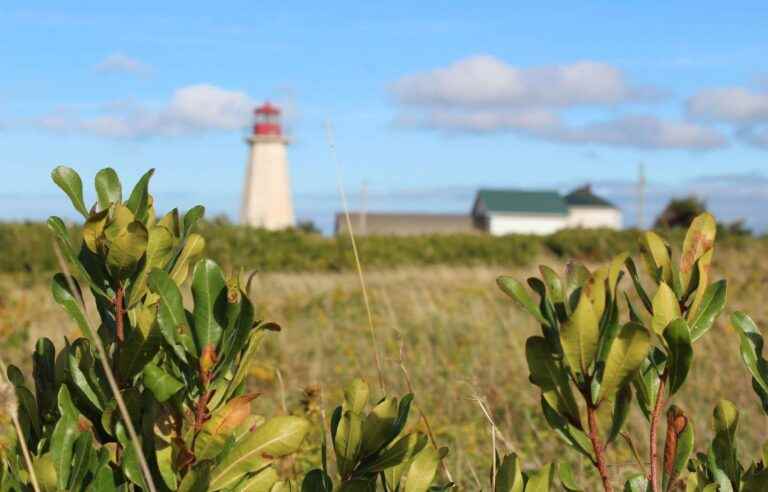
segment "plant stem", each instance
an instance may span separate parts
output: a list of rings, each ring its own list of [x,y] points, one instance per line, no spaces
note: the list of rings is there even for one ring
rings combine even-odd
[[[125,312],[124,303],[124,288],[118,284],[115,295],[114,303],[115,307],[116,327],[116,338],[117,342],[122,343],[124,340],[124,316]]]
[[[125,313],[124,302],[124,289],[119,283],[116,289],[114,301],[115,311],[115,320],[116,324],[115,343],[113,366],[117,382],[119,387],[122,387],[122,383],[118,368],[118,364],[120,349],[125,337],[124,318]]]
[[[595,464],[598,470],[603,486],[605,492],[613,492],[605,458],[605,448],[599,436],[596,415],[597,407],[588,402],[587,409],[589,432],[589,436],[595,455]]]
[[[650,429],[650,440],[649,444],[650,456],[650,468],[649,481],[653,492],[661,492],[658,474],[657,429],[658,431],[659,418],[664,406],[664,396],[667,377],[666,370],[661,375],[655,405],[651,416]]]

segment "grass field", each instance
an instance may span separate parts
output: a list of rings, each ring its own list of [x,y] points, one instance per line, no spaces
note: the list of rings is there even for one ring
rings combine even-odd
[[[524,352],[525,339],[539,328],[495,288],[494,277],[503,272],[523,279],[534,272],[533,268],[505,269],[490,267],[433,267],[365,272],[387,392],[403,394],[412,386],[419,409],[424,412],[439,444],[452,448],[446,464],[455,482],[472,491],[487,484],[493,446],[489,422],[480,405],[486,405],[497,427],[497,448],[518,450],[532,466],[558,459],[569,459],[588,480],[592,472],[547,427],[539,413],[538,391],[529,384]],[[375,388],[378,383],[373,344],[358,279],[355,273],[269,273],[256,276],[250,292],[263,318],[278,322],[284,329],[265,344],[262,360],[251,376],[253,386],[263,394],[255,408],[295,413],[308,411],[318,418],[322,410],[329,412],[340,398],[340,390],[353,376],[362,376]],[[729,398],[743,408],[741,433],[748,447],[741,455],[751,458],[768,435],[768,422],[761,416],[738,352],[738,339],[726,322],[728,313],[738,308],[748,311],[760,326],[768,326],[768,307],[762,290],[768,278],[767,249],[760,241],[748,249],[718,250],[714,267],[714,278],[729,277],[729,306],[712,331],[701,340],[691,377],[684,391],[674,397],[677,404],[692,413],[699,449],[710,437],[711,408],[721,398]],[[76,336],[73,325],[50,299],[45,277],[0,276],[0,350],[5,360],[30,368],[30,346],[39,336],[50,336],[58,346],[65,336]],[[635,465],[628,447],[622,442],[609,457],[612,466],[628,469]],[[638,410],[633,408],[628,431],[638,436],[646,424]],[[543,257],[540,261],[563,268],[561,261]],[[645,457],[646,442],[637,442],[640,455]],[[424,426],[423,421],[412,418],[412,425]]]

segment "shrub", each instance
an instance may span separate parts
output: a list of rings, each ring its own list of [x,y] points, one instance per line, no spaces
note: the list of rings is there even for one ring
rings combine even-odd
[[[146,173],[124,201],[120,181],[113,169],[102,169],[94,180],[98,202],[88,209],[85,204],[81,179],[73,170],[59,166],[52,175],[84,220],[79,248],[74,247],[70,232],[57,216],[47,221],[65,263],[51,281],[52,296],[77,325],[83,337],[67,341],[58,352],[49,338],[38,340],[33,357],[32,385],[16,366],[6,369],[7,383],[0,384],[0,397],[17,430],[18,438],[10,449],[0,449],[0,491],[27,490],[105,491],[158,490],[199,491],[292,490],[292,482],[279,476],[273,464],[300,449],[311,424],[304,418],[287,415],[268,417],[252,414],[252,403],[258,395],[247,392],[246,377],[262,340],[281,327],[258,319],[238,274],[226,275],[216,263],[203,257],[205,239],[194,230],[205,210],[197,206],[182,216],[174,209],[158,220],[148,188],[153,171]],[[412,394],[402,399],[392,420],[393,399],[385,398],[362,420],[369,390],[360,380],[350,385],[344,405],[335,413],[332,427],[341,480],[340,491],[360,490],[361,483],[373,483],[390,472],[389,484],[396,490],[397,473],[408,473],[408,491],[426,492],[435,474],[431,467],[436,456],[422,435],[404,432]],[[327,468],[305,479],[303,490],[326,490]],[[91,326],[80,284],[91,292],[99,326]],[[182,293],[190,278],[192,309],[185,309]]]

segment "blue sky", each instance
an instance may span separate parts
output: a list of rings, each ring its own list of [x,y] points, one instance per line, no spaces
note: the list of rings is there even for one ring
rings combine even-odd
[[[129,7],[110,6],[102,2],[53,2],[9,2],[0,18],[2,75],[0,79],[0,156],[0,218],[17,220],[64,213],[66,206],[47,177],[52,167],[63,163],[79,169],[88,182],[102,166],[113,166],[131,182],[147,167],[157,167],[154,189],[160,203],[187,206],[203,201],[213,213],[236,214],[246,155],[243,137],[251,106],[266,98],[283,104],[294,143],[289,151],[297,213],[326,227],[339,206],[336,168],[329,155],[325,125],[331,121],[352,208],[360,204],[359,189],[366,182],[372,210],[466,211],[477,186],[568,188],[587,181],[626,209],[628,224],[634,219],[632,187],[639,162],[644,162],[650,183],[651,214],[671,196],[694,192],[707,198],[714,211],[727,220],[743,217],[756,228],[766,228],[768,199],[768,74],[765,2],[592,2],[575,7],[571,1],[517,7],[507,2],[223,2],[131,2]]]

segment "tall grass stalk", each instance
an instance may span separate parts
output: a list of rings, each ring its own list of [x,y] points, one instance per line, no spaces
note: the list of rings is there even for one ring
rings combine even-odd
[[[357,271],[367,315],[370,334],[372,340],[374,356],[379,378],[379,382],[382,393],[386,393],[386,388],[380,356],[378,343],[374,327],[372,312],[369,299],[361,263],[353,230],[346,197],[343,185],[341,166],[336,149],[335,141],[332,124],[328,120],[326,127],[327,140],[331,157],[337,169],[337,174],[338,188],[340,195],[345,218],[351,241]]]
[[[13,408],[9,408],[9,412],[21,447],[25,463],[30,476],[31,483],[35,492],[39,492],[41,491],[35,471],[32,462],[27,442],[22,431],[20,423],[18,419],[16,398],[18,398],[15,387],[7,378],[7,368],[1,357],[0,359],[0,370],[4,379],[14,393]]]

